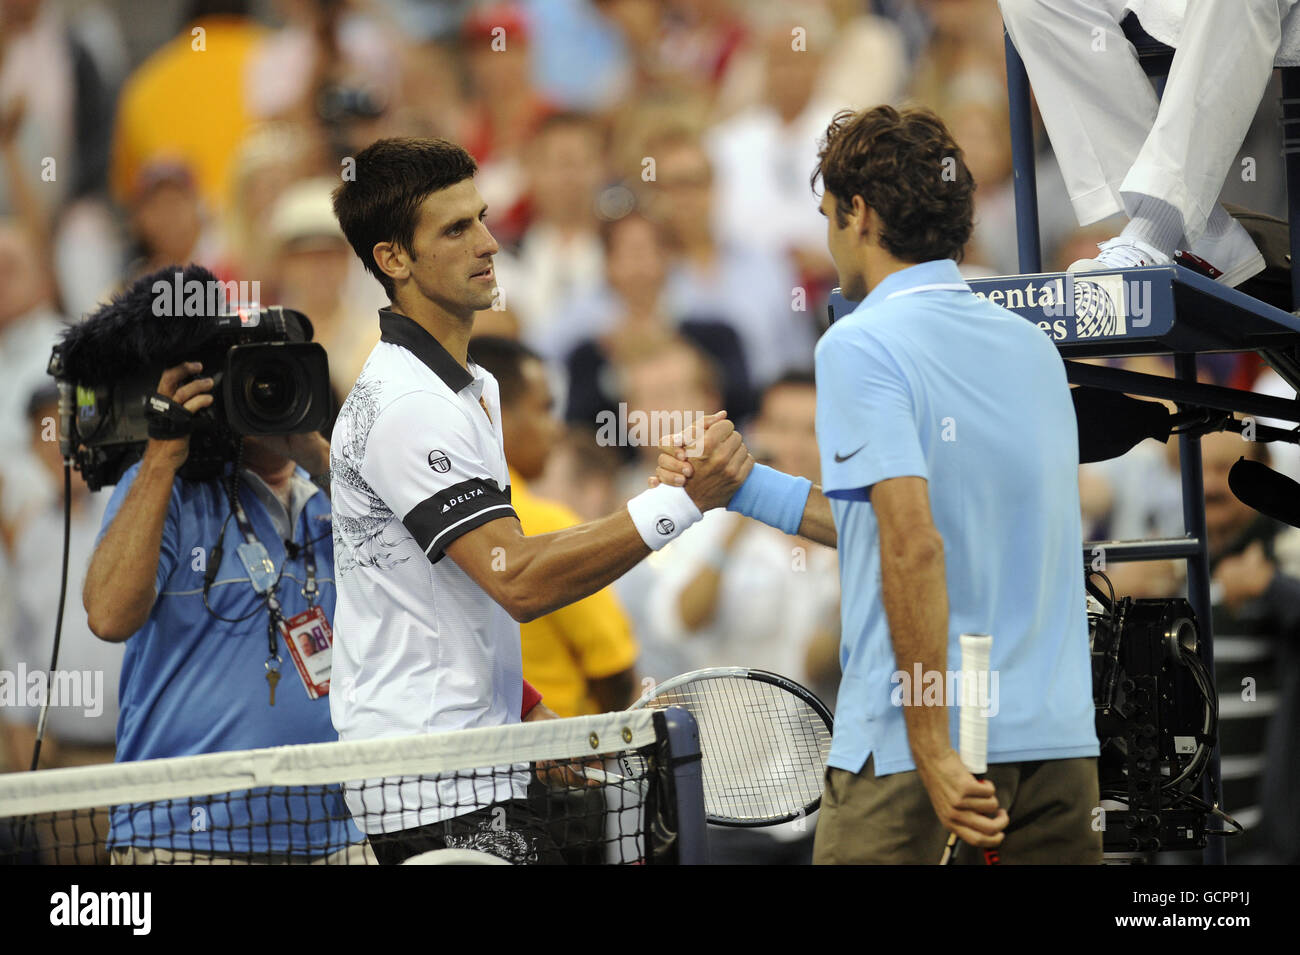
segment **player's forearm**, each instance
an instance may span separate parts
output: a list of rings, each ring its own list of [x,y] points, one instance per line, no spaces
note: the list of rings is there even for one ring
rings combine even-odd
[[[651,553],[626,510],[621,510],[604,518],[549,534],[522,538],[520,545],[505,555],[504,580],[507,609],[521,622],[532,620],[597,592],[615,581]]]
[[[942,539],[936,531],[882,545],[882,592],[898,671],[912,676],[918,663],[923,674],[944,674],[946,670],[948,604]],[[904,699],[904,716],[913,757],[919,767],[951,748],[947,706],[921,706],[918,687]]]
[[[799,536],[830,547],[837,547],[837,534],[829,502],[818,485],[814,484],[808,496],[799,528]]]
[[[157,596],[154,591],[162,538],[176,470],[166,464],[151,460],[147,454],[136,479],[93,556],[83,588],[83,604],[87,612],[89,628],[101,639],[114,642],[125,640],[143,626]]]

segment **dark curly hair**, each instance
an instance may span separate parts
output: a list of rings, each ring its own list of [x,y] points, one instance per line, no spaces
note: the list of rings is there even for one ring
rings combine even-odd
[[[941,120],[932,112],[922,109],[899,110],[884,104],[859,113],[844,109],[835,115],[827,129],[810,183],[816,192],[818,179],[835,200],[837,223],[843,228],[852,209],[852,197],[857,194],[882,220],[881,245],[900,261],[919,262],[948,258],[959,261],[972,231],[974,183],[961,151]]]

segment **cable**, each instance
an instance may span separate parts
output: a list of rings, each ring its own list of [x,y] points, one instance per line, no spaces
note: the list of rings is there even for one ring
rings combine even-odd
[[[1109,594],[1109,601],[1106,606],[1108,611],[1113,612],[1116,601],[1115,591],[1112,583],[1107,574],[1102,571],[1092,571],[1086,575],[1085,585],[1088,591],[1100,602],[1102,601],[1100,591],[1095,588],[1092,582],[1092,577],[1100,577],[1106,584]]]
[[[1181,773],[1161,785],[1162,793],[1177,788],[1185,781],[1198,782],[1206,769],[1211,755],[1211,742],[1217,734],[1218,714],[1217,698],[1207,670],[1199,657],[1193,654],[1184,655],[1184,664],[1191,674],[1205,707],[1205,717],[1202,733],[1195,753]]]
[[[238,491],[243,452],[242,436],[237,442],[233,481],[228,486],[222,481],[223,487],[228,488],[228,502],[230,509],[221,527],[218,538],[209,555],[208,568],[205,573],[202,600],[205,609],[211,617],[222,622],[239,623],[249,619],[268,609],[271,594],[276,592],[283,578],[286,569],[291,560],[297,560],[298,546],[291,541],[286,541],[286,558],[281,564],[275,580],[268,592],[250,612],[238,618],[227,618],[216,612],[209,604],[209,591],[214,582],[223,554],[224,538],[227,527],[233,516]],[[315,544],[333,535],[331,529],[308,541],[304,535],[304,548],[308,543]]]
[[[56,624],[52,657],[50,667],[45,676],[45,695],[38,720],[30,771],[37,770],[51,699],[52,684],[58,661],[68,580],[71,522],[71,458],[64,456],[64,535],[62,555],[61,583],[56,616]]]
[[[1205,834],[1226,837],[1241,835],[1246,831],[1244,826],[1233,817],[1220,808],[1210,805],[1194,793],[1184,792],[1159,808],[1163,809],[1187,808],[1215,816],[1234,828],[1227,830],[1205,829]],[[1129,795],[1126,791],[1114,790],[1101,790],[1098,796],[1102,799],[1118,802],[1129,810]]]

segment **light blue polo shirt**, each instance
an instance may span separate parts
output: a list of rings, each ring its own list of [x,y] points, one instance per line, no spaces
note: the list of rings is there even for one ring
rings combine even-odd
[[[996,673],[996,696],[990,708],[988,760],[993,763],[1097,756],[1084,590],[1076,423],[1062,360],[1049,340],[1033,324],[973,295],[951,259],[910,266],[886,278],[861,304],[826,332],[816,347],[817,425],[822,481],[836,523],[842,591],[842,669],[830,765],[857,773],[874,753],[874,772],[885,775],[914,769],[900,699],[911,684],[895,677],[897,667],[881,593],[881,565],[877,524],[869,500],[871,486],[888,479],[915,475],[927,479],[933,520],[943,539],[949,605],[948,670],[960,670],[959,635],[964,632],[992,634],[991,671]],[[949,709],[953,746],[958,744],[958,706]]]

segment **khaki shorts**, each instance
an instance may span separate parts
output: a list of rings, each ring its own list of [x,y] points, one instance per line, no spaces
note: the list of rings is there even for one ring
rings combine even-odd
[[[938,864],[949,835],[939,821],[916,771],[876,777],[871,758],[858,775],[829,767],[816,830],[813,864]],[[998,850],[1000,864],[1100,864],[1102,860],[1102,834],[1097,809],[1100,804],[1096,757],[990,765],[986,777],[994,783],[999,806],[1007,810],[1010,821]],[[963,845],[958,855],[958,864],[984,864],[982,851]]]

